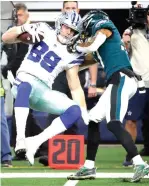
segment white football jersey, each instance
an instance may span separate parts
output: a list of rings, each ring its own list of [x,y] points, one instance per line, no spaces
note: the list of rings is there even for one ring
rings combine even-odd
[[[20,67],[17,72],[17,74],[21,75],[20,72],[24,72],[32,75],[38,78],[42,81],[46,83],[51,88],[54,81],[54,80],[60,72],[61,72],[68,69],[73,67],[74,66],[82,64],[84,60],[84,55],[82,54],[74,53],[70,54],[67,50],[67,45],[64,45],[59,42],[58,43],[57,36],[55,30],[54,30],[45,23],[39,23],[41,28],[44,32],[44,39],[40,42],[36,44],[32,45],[29,46],[29,49]]]

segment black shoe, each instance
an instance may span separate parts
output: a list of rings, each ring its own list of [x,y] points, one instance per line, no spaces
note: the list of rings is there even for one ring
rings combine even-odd
[[[14,161],[23,161],[27,159],[24,157],[23,158],[21,157],[15,156],[11,159]]]
[[[39,163],[43,164],[44,166],[48,166],[48,156],[43,156],[39,158]]]
[[[132,167],[133,165],[132,161],[127,161],[126,159],[123,163],[123,166],[126,167]]]
[[[12,162],[10,160],[6,160],[1,162],[1,167],[6,167],[11,168],[12,166]]]
[[[138,153],[142,156],[149,156],[149,149],[144,148]]]
[[[16,156],[17,157],[22,160],[25,160],[26,158],[25,159],[26,149],[20,149],[15,152]]]
[[[126,167],[132,167],[133,165],[133,164],[132,160],[128,154],[127,153],[125,161],[123,162],[123,166]]]

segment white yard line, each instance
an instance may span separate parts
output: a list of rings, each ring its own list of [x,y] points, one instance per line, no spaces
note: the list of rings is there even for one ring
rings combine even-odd
[[[73,174],[73,172],[64,172],[66,173],[58,172],[60,173],[56,172],[58,173],[0,173],[0,178],[66,178],[71,174]],[[97,173],[96,176],[96,178],[132,178],[133,174],[134,173]],[[149,174],[148,176],[145,176],[145,178],[149,178]]]
[[[76,186],[79,182],[79,180],[69,180],[62,186]]]

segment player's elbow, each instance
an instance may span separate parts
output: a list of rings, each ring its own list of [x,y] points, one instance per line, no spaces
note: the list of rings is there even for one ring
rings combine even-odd
[[[8,31],[2,35],[2,41],[5,43],[10,44],[17,43],[18,42],[16,36],[11,33],[9,33]]]
[[[4,33],[2,36],[2,41],[7,44],[11,44],[14,43],[14,39],[13,41],[12,38],[11,39],[7,33]]]
[[[2,41],[5,43],[7,43],[8,38],[7,40],[7,34],[4,33],[2,36]]]

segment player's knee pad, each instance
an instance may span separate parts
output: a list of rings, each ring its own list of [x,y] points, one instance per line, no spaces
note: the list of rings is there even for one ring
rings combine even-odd
[[[15,107],[29,107],[29,97],[31,92],[31,88],[32,89],[30,84],[27,82],[23,82],[19,85],[16,98],[15,103]]]
[[[70,107],[61,115],[60,116],[61,119],[66,128],[70,128],[81,116],[81,111],[79,106],[75,105],[74,105]]]

